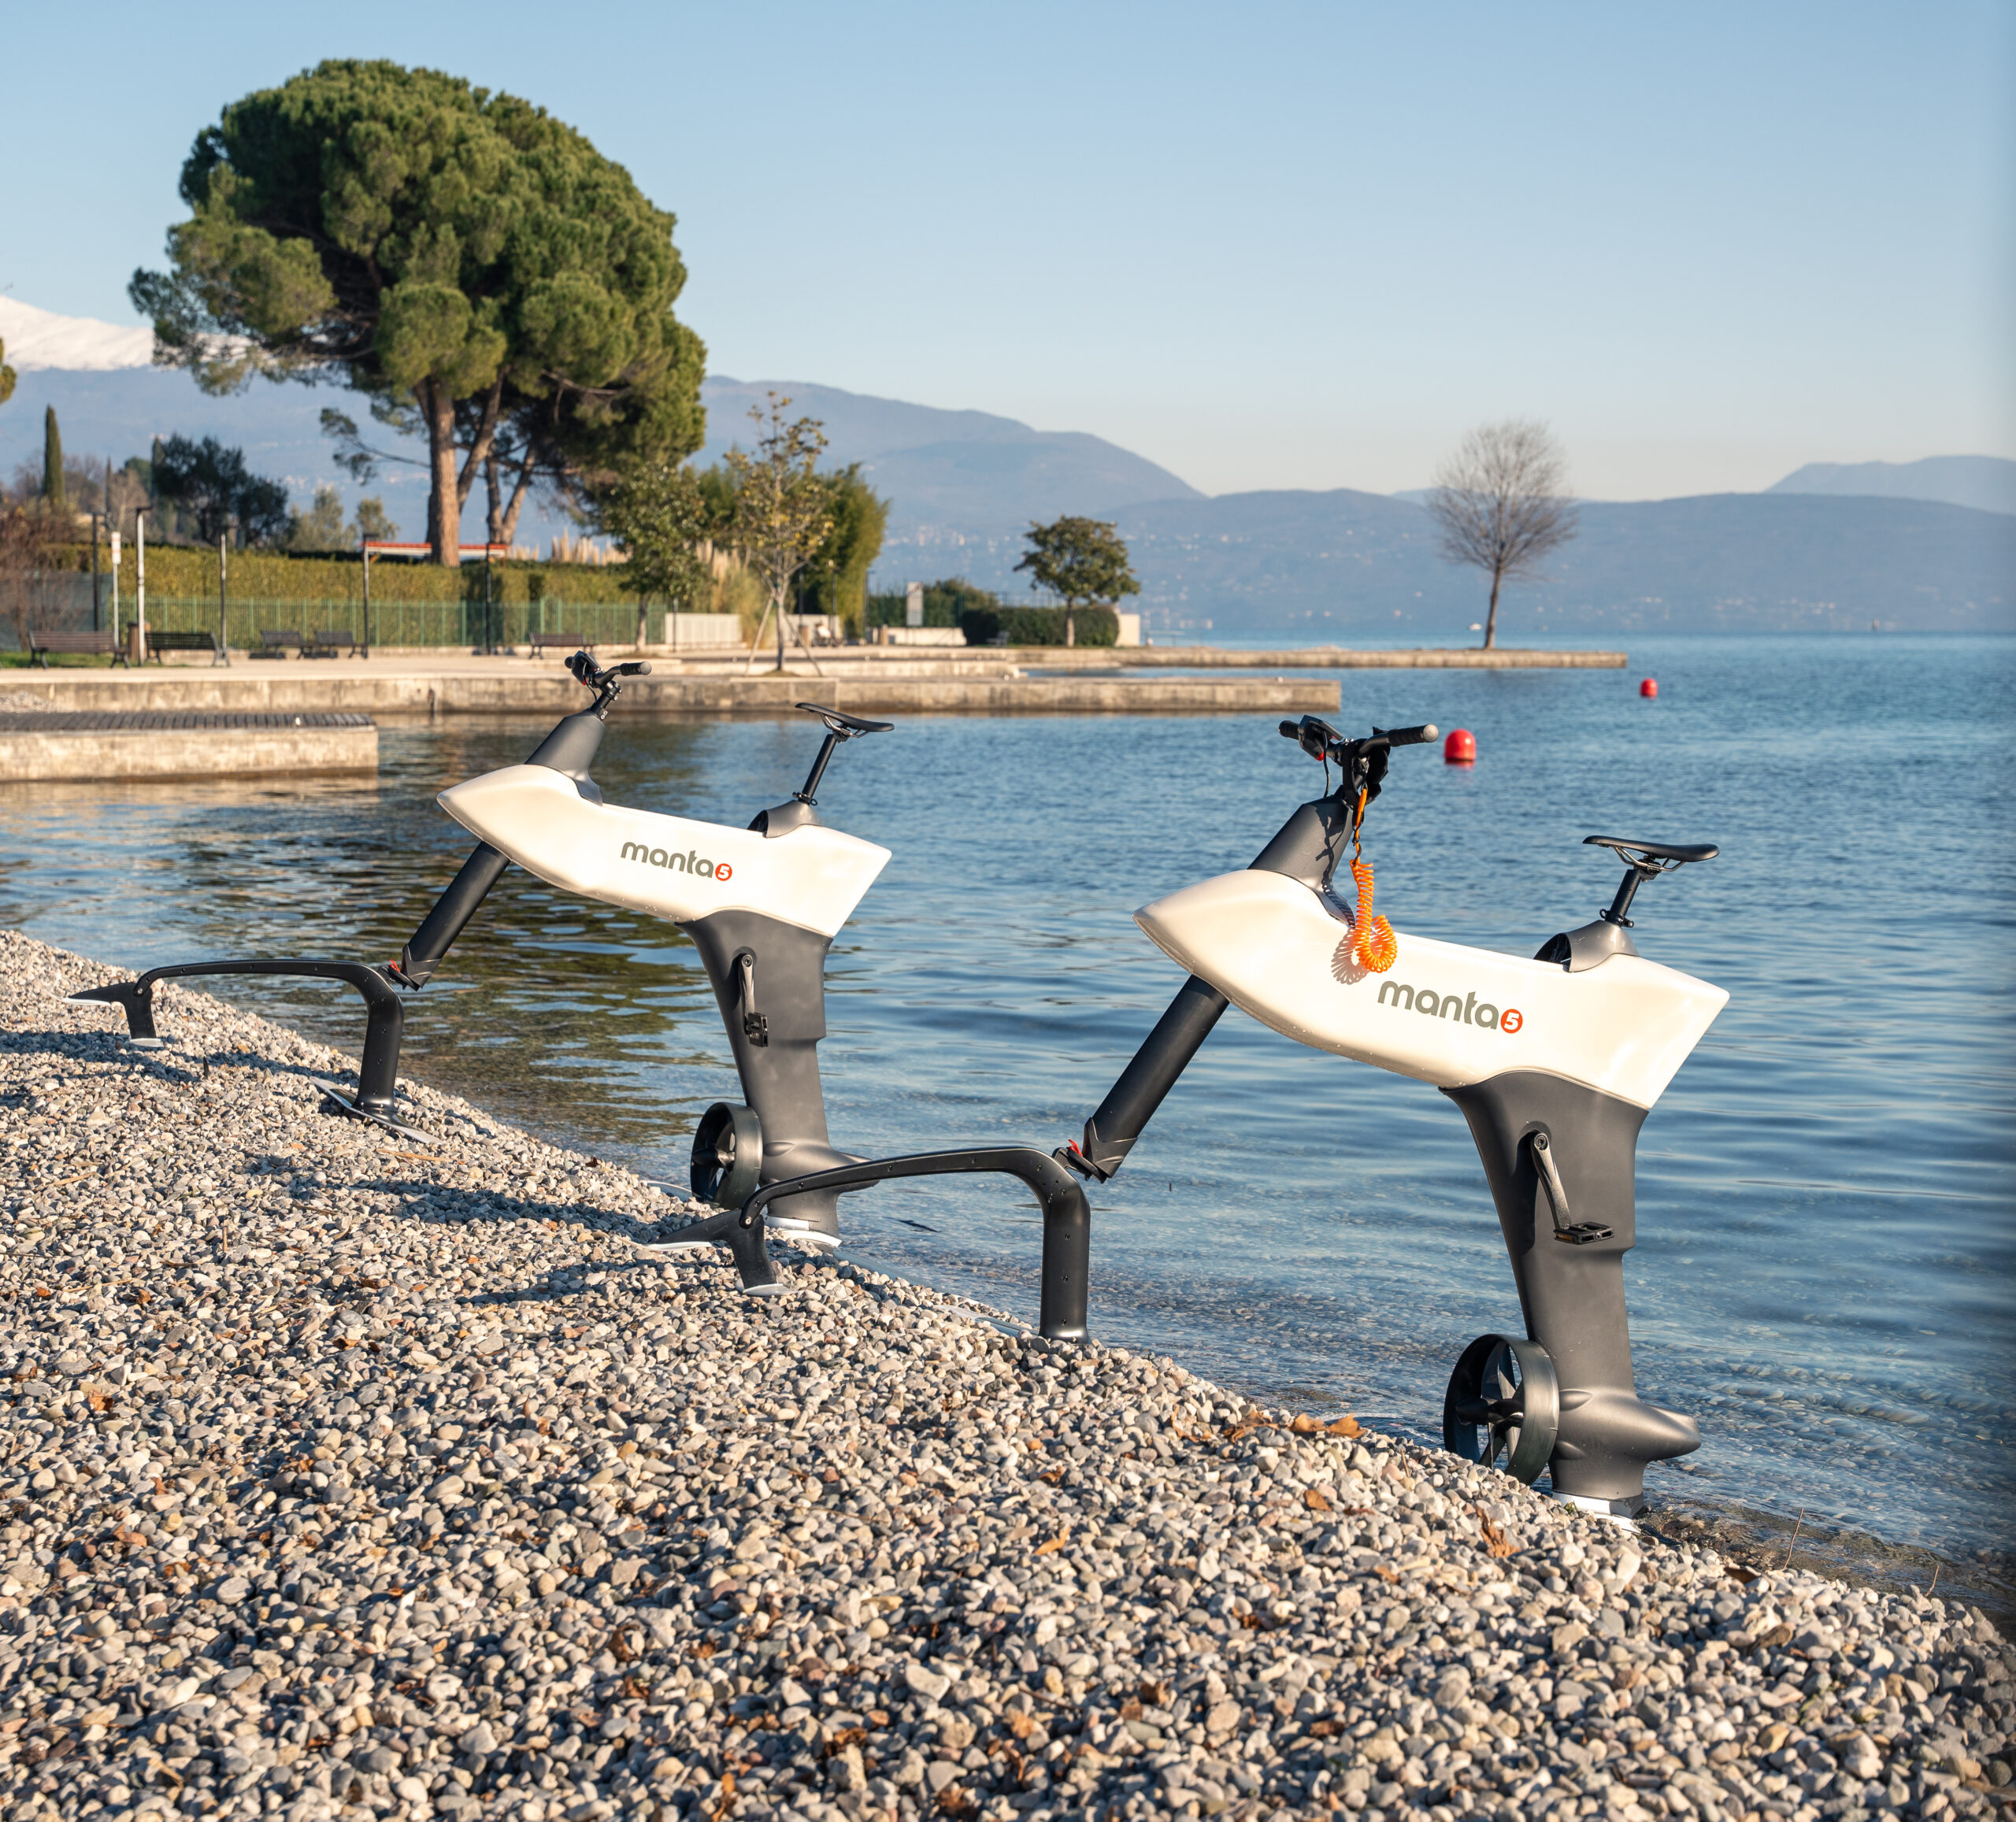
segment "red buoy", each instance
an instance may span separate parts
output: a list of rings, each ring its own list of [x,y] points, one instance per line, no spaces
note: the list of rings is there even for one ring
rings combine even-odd
[[[1642,680],[1639,688],[1639,693],[1641,698],[1656,698],[1658,694],[1658,687],[1655,680],[1647,676]]]
[[[1444,758],[1447,764],[1473,764],[1476,759],[1476,743],[1474,737],[1469,731],[1459,728],[1451,731],[1444,741]]]

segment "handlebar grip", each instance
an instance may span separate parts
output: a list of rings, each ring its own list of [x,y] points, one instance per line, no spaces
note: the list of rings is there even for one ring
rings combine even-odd
[[[1278,724],[1277,731],[1283,737],[1297,740],[1299,737],[1299,724],[1294,720],[1283,720]]]
[[[1432,743],[1439,737],[1439,730],[1436,724],[1429,724],[1407,728],[1388,731],[1384,736],[1387,744],[1392,747]]]

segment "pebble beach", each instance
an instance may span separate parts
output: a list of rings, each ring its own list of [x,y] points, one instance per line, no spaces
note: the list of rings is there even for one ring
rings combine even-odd
[[[1739,1561],[1569,1510],[1507,1479],[1354,1424],[1262,1408],[1164,1359],[1035,1337],[1022,1317],[784,1247],[791,1295],[745,1298],[727,1267],[639,1250],[699,1209],[627,1170],[544,1143],[419,1083],[403,1084],[424,1145],[335,1114],[308,1081],[355,1061],[172,983],[157,991],[163,1050],[132,1050],[117,1009],[61,1003],[120,972],[0,932],[0,1805],[17,1818],[335,1817],[601,1822],[602,1818],[1262,1816],[1689,1816],[1728,1822],[1988,1814],[2010,1795],[2013,1652],[1978,1609]]]

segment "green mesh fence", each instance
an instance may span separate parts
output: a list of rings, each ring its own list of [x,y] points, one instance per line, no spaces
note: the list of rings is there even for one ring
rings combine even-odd
[[[484,640],[485,606],[479,602],[378,602],[372,603],[368,636],[372,646],[476,649],[487,643],[494,646],[524,645],[533,633],[566,634],[600,646],[628,646],[636,639],[637,609],[631,603],[573,603],[548,598],[536,603],[492,604],[488,609],[490,637]],[[287,629],[311,639],[325,630],[346,631],[360,643],[367,635],[362,600],[351,599],[230,599],[226,616],[227,643],[233,646],[258,650],[265,631]],[[216,632],[219,617],[216,598],[158,597],[149,593],[147,623],[154,630]],[[650,611],[649,633],[658,636],[665,616],[655,608]],[[130,598],[121,602],[122,627],[132,624],[134,605]]]

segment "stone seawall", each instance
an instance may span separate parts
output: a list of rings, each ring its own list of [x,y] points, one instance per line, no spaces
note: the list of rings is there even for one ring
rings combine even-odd
[[[269,713],[161,712],[128,709],[113,712],[0,712],[0,783],[204,778],[241,776],[375,771],[378,762],[378,729],[368,717],[353,713]]]
[[[787,711],[804,699],[857,713],[1324,713],[1338,709],[1340,691],[1335,681],[1179,678],[891,676],[856,674],[769,677],[654,676],[625,682],[621,712],[706,713]],[[553,669],[491,668],[476,672],[381,669],[376,665],[276,667],[250,676],[196,668],[128,675],[110,670],[18,673],[8,680],[14,693],[67,709],[407,714],[563,713],[586,705],[587,694],[572,677]]]

